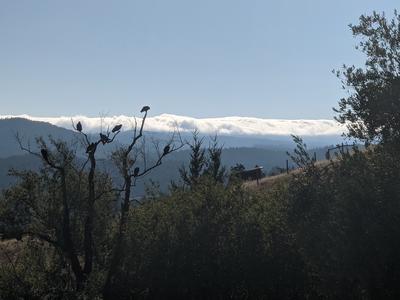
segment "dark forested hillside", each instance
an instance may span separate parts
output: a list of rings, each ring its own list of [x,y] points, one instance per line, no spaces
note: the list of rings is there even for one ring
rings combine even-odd
[[[244,147],[240,148],[227,148],[222,150],[221,160],[223,165],[229,168],[238,164],[242,164],[247,168],[252,168],[256,165],[263,166],[266,175],[273,169],[277,167],[284,169],[286,168],[286,162],[289,158],[285,149],[252,148]],[[136,191],[137,195],[141,197],[145,194],[145,186],[150,184],[150,179],[155,183],[159,184],[161,191],[167,191],[171,181],[179,181],[179,168],[188,164],[190,156],[190,150],[183,150],[174,153],[164,161],[160,167],[138,182]],[[27,154],[22,155],[18,155],[5,158],[0,158],[0,189],[7,187],[16,182],[16,178],[9,175],[9,169],[24,170],[38,170],[41,164],[37,157]],[[118,172],[114,164],[108,158],[99,159],[99,168],[110,173],[116,182],[118,182]],[[323,148],[311,149],[310,154],[316,152],[318,161],[325,159],[326,147]],[[289,167],[294,167],[293,163],[289,160]]]

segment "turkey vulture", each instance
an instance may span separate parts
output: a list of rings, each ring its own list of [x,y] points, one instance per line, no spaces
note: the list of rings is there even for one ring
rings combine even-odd
[[[118,131],[122,128],[122,124],[118,124],[120,125],[116,125],[112,130],[112,133],[114,133]]]
[[[105,135],[101,133],[100,134],[100,139],[103,144],[103,145],[110,141],[110,140],[107,135]]]
[[[151,108],[148,106],[144,106],[141,110],[140,112],[146,112]]]
[[[139,173],[140,170],[139,167],[137,167],[134,169],[134,173],[133,176],[136,177]]]
[[[46,149],[41,149],[41,154],[43,159],[47,162],[49,162],[48,153]]]
[[[170,151],[170,145],[166,145],[164,148],[163,153],[163,155],[165,155],[169,153]]]
[[[79,121],[76,126],[77,131],[81,132],[82,130],[82,125],[80,121]]]

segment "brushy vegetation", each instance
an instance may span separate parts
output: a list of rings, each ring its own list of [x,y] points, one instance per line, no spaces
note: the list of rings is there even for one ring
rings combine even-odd
[[[90,176],[83,169],[79,174],[73,160],[74,153],[65,148],[64,143],[54,142],[58,151],[46,160],[63,167],[55,170],[45,161],[42,171],[15,173],[20,179],[19,183],[2,194],[0,201],[0,222],[2,238],[0,257],[0,298],[9,299],[245,299],[400,299],[400,147],[398,143],[399,117],[397,108],[385,110],[390,103],[398,104],[398,81],[392,79],[398,75],[399,63],[395,64],[399,41],[397,13],[393,22],[386,22],[384,16],[375,14],[371,17],[362,17],[359,26],[353,26],[353,31],[370,39],[364,48],[369,58],[365,72],[351,67],[343,72],[352,95],[340,102],[339,119],[349,125],[351,135],[366,141],[367,149],[342,152],[336,159],[319,166],[309,156],[300,138],[296,138],[297,148],[292,157],[301,170],[263,189],[250,189],[233,176],[229,178],[220,163],[221,148],[215,143],[206,152],[197,137],[191,145],[192,153],[189,168],[181,170],[182,183],[173,182],[169,195],[162,195],[156,190],[149,191],[147,198],[130,204],[131,198],[120,196],[120,190],[112,190],[113,184],[108,175],[96,172]],[[89,211],[93,214],[91,247],[92,269],[78,278],[72,260],[78,257],[78,272],[87,257],[85,226]],[[116,152],[127,180],[141,173],[137,168],[131,177],[126,170],[135,166],[127,152]],[[87,201],[93,188],[97,196],[88,211]],[[65,231],[65,202],[68,206],[69,233]],[[372,108],[385,99],[382,112]],[[376,142],[375,147],[367,147],[370,142]],[[124,249],[115,253],[116,245]],[[65,191],[59,188],[65,180]],[[67,233],[71,240],[65,239]]]
[[[290,176],[287,181],[260,191],[247,190],[239,182],[226,185],[217,182],[209,175],[202,176],[196,184],[189,189],[175,188],[171,195],[150,197],[141,204],[133,206],[130,212],[125,254],[113,290],[116,298],[127,299],[132,297],[148,299],[183,298],[203,299],[208,298],[223,299],[227,298],[324,299],[395,299],[399,297],[400,263],[400,225],[400,157],[382,147],[369,151],[355,151],[351,156],[345,153],[336,161],[324,167],[314,167],[312,160],[304,166],[304,171]],[[107,214],[111,210],[105,205],[98,208],[95,240],[96,250],[96,267],[83,291],[75,292],[74,277],[69,268],[69,262],[50,245],[34,237],[24,237],[19,243],[3,244],[3,252],[8,247],[7,257],[2,256],[0,288],[3,298],[35,297],[40,298],[100,297],[107,266],[107,254],[112,250],[113,217]],[[31,177],[7,192],[2,200],[2,215],[12,218],[9,224],[26,224],[40,226],[24,219],[24,209],[15,206],[22,195],[31,195],[30,185]],[[75,231],[82,229],[79,214],[73,219]],[[50,212],[47,219],[57,222],[57,212]]]

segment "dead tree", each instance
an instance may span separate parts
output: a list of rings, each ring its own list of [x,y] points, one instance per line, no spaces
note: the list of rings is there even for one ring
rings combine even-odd
[[[179,133],[173,135],[163,148],[159,148],[159,144],[155,144],[158,155],[154,162],[148,165],[145,153],[140,147],[140,141],[144,138],[143,131],[149,107],[145,107],[141,110],[144,114],[139,128],[136,123],[131,143],[124,147],[120,147],[112,156],[122,175],[124,184],[122,188],[113,188],[101,190],[97,181],[96,162],[96,152],[99,146],[112,143],[120,131],[122,125],[117,125],[111,130],[100,133],[98,139],[91,141],[80,122],[72,127],[83,137],[87,158],[83,164],[78,166],[75,154],[64,142],[57,142],[51,138],[52,151],[46,144],[42,138],[38,139],[40,152],[31,151],[30,146],[24,147],[19,136],[17,139],[22,149],[40,158],[57,179],[60,186],[56,191],[60,193],[60,209],[62,213],[60,222],[56,222],[48,227],[48,231],[26,232],[22,233],[45,241],[54,246],[65,258],[69,262],[73,275],[71,279],[75,281],[76,288],[79,292],[84,289],[88,278],[92,272],[94,261],[94,227],[95,205],[96,201],[108,193],[118,192],[122,194],[122,203],[117,221],[117,230],[114,243],[110,253],[109,265],[106,270],[106,277],[103,290],[104,295],[111,295],[106,292],[111,291],[113,286],[113,280],[118,272],[124,255],[125,236],[131,202],[132,190],[136,180],[144,176],[162,164],[163,158],[184,146]],[[74,209],[70,207],[71,201],[82,203],[83,209],[82,213],[83,227],[83,232],[82,236],[73,237],[74,230],[72,220],[76,217]],[[79,182],[77,187],[78,191],[77,198],[71,198],[72,194],[69,188],[69,177],[72,173],[77,176]],[[84,190],[85,197],[81,197],[81,179],[87,176],[87,185]],[[140,170],[137,160],[143,163]],[[82,238],[82,250],[79,246]]]
[[[146,105],[140,112],[144,113],[139,129],[136,119],[131,143],[125,147],[121,147],[113,153],[113,159],[119,170],[123,179],[123,194],[118,223],[118,230],[116,234],[114,245],[109,263],[109,267],[103,289],[103,297],[106,299],[112,299],[114,294],[113,289],[115,278],[118,272],[125,254],[125,240],[129,213],[131,206],[131,197],[136,180],[144,176],[154,169],[161,165],[164,158],[171,153],[183,148],[184,144],[178,132],[172,136],[163,149],[159,149],[159,144],[155,145],[158,156],[156,160],[149,166],[146,158],[145,149],[141,148],[140,142],[143,138],[143,131],[148,112],[150,108]],[[141,159],[142,165],[141,170],[138,163]],[[177,144],[175,141],[176,137],[178,138]]]
[[[87,213],[84,226],[84,264],[83,271],[86,277],[90,275],[93,267],[94,244],[93,240],[94,220],[95,210],[94,212],[94,207],[96,199],[95,188],[96,152],[98,147],[100,144],[104,145],[112,143],[116,137],[120,132],[122,125],[120,124],[113,127],[112,131],[108,130],[105,134],[101,132],[97,141],[92,142],[84,131],[81,122],[77,122],[76,126],[72,123],[73,128],[81,134],[84,138],[84,144],[86,149],[87,159],[82,168],[84,168],[89,160],[90,165],[88,175],[88,190]]]

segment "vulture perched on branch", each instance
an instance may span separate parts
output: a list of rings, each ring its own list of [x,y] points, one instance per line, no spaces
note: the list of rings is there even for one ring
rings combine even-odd
[[[100,134],[100,139],[103,144],[103,145],[110,141],[110,140],[107,135],[105,135],[101,133]]]
[[[151,108],[148,106],[144,106],[141,110],[140,112],[143,113],[141,112],[146,112]]]
[[[118,131],[122,128],[122,124],[118,124],[120,125],[116,125],[112,130],[112,133],[114,133]]]
[[[77,131],[81,132],[82,130],[82,125],[80,121],[79,121],[76,126]]]
[[[133,176],[136,177],[139,173],[140,170],[139,167],[137,167],[134,169],[134,173]]]
[[[45,149],[41,149],[41,154],[43,159],[47,162],[49,162],[48,151]]]
[[[163,150],[163,155],[167,155],[170,151],[170,145],[166,145]]]

